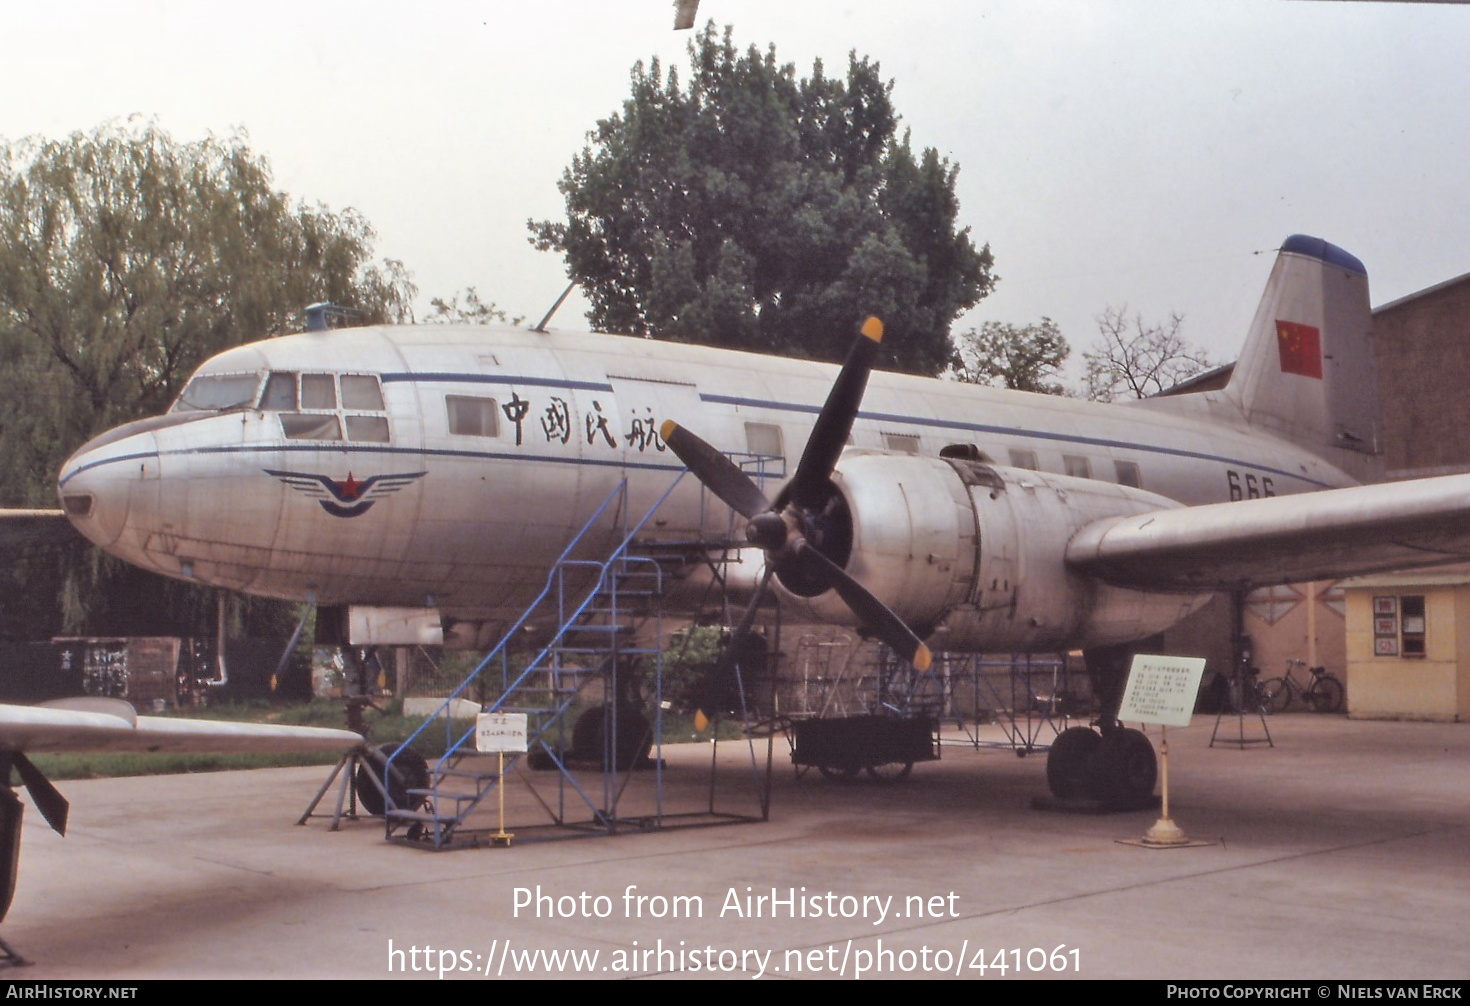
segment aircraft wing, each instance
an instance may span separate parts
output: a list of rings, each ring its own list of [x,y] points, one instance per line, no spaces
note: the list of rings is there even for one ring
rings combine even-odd
[[[1066,559],[1070,567],[1117,585],[1145,590],[1193,592],[1243,589],[1261,585],[1340,577],[1470,560],[1470,475],[1455,475],[1286,496],[1173,509],[1097,521],[1078,530],[1067,546]]]
[[[12,549],[27,545],[65,543],[84,540],[62,510],[34,509],[0,509],[0,548]]]
[[[358,734],[346,730],[176,718],[138,716],[126,701],[107,699],[79,699],[33,706],[0,704],[0,752],[83,752],[100,751],[209,753],[345,752],[364,742]]]

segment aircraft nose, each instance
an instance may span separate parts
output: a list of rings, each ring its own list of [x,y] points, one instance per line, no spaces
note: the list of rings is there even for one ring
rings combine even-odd
[[[117,438],[108,433],[85,444],[66,461],[58,479],[58,495],[63,509],[77,530],[100,547],[113,552],[142,513],[154,509],[158,491],[159,462],[157,442],[152,432],[142,432]]]

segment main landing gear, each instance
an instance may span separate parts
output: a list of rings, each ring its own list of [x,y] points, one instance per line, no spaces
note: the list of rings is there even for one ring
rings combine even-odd
[[[1152,806],[1158,769],[1152,743],[1140,731],[1123,727],[1116,720],[1132,652],[1126,647],[1111,647],[1085,651],[1084,656],[1102,707],[1098,730],[1080,726],[1063,731],[1052,744],[1047,761],[1047,781],[1053,795],[1058,801],[1084,803],[1115,811],[1145,809]]]

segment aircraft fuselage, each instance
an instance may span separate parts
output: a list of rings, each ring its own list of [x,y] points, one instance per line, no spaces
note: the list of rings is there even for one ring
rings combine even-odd
[[[84,445],[64,466],[58,483],[64,506],[84,535],[118,557],[162,574],[270,597],[338,604],[432,607],[459,617],[494,617],[522,608],[546,579],[547,565],[625,476],[628,498],[609,507],[588,550],[602,549],[670,487],[684,467],[660,439],[660,423],[674,418],[738,460],[774,498],[805,443],[835,373],[831,365],[625,337],[534,332],[501,326],[402,326],[306,333],[238,347],[204,363],[170,414],[119,428]],[[1355,479],[1321,458],[1249,427],[1202,395],[1193,416],[874,372],[853,429],[851,448],[933,457],[954,444],[991,465],[1137,487],[1185,505],[1303,492],[1354,484]],[[730,538],[730,510],[687,478],[660,508],[644,537],[670,543]]]

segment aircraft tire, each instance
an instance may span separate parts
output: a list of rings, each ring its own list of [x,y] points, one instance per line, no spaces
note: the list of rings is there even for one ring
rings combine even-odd
[[[370,750],[359,765],[353,782],[359,806],[371,816],[383,816],[385,807],[383,795],[367,773],[372,773],[375,779],[380,780],[388,758],[399,745],[389,742]],[[429,783],[429,772],[426,759],[414,749],[408,749],[394,761],[395,774],[389,782],[389,795],[394,805],[401,809],[410,807],[412,802],[407,790],[427,788]]]
[[[1048,755],[1046,769],[1048,785],[1053,796],[1060,800],[1084,799],[1090,795],[1091,763],[1102,741],[1101,735],[1088,727],[1074,726],[1063,731],[1051,745]]]
[[[615,754],[616,771],[625,771],[646,763],[652,748],[652,732],[648,720],[639,710],[626,706],[619,706],[616,712],[617,750]],[[605,761],[606,733],[606,711],[600,707],[587,710],[578,719],[573,728],[573,748],[578,758]]]
[[[825,779],[837,781],[850,781],[856,778],[860,770],[859,766],[837,766],[819,765],[818,770]]]
[[[913,766],[913,761],[899,763],[890,763],[866,766],[865,770],[870,779],[888,782],[896,782],[906,779],[911,773]]]
[[[1152,744],[1144,734],[1135,729],[1118,729],[1102,737],[1092,762],[1091,785],[1094,797],[1106,807],[1115,810],[1141,809],[1151,803],[1157,778],[1157,761]]]

